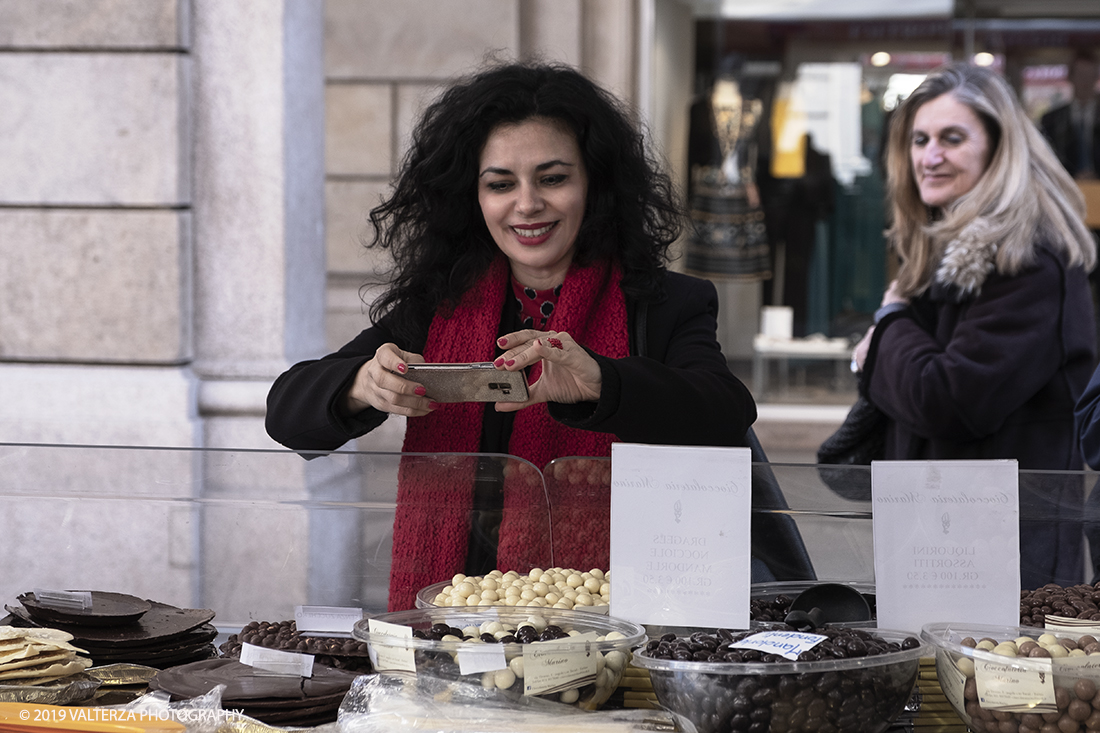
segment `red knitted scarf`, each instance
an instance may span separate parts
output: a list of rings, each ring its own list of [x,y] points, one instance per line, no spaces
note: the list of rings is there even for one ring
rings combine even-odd
[[[395,518],[389,601],[390,611],[411,608],[418,589],[449,578],[464,568],[476,459],[469,456],[408,456],[403,457],[399,477],[398,504]],[[601,262],[587,267],[571,266],[546,330],[567,331],[576,341],[614,359],[629,355],[626,307],[618,268]],[[427,362],[473,362],[494,360],[504,299],[510,292],[508,260],[498,257],[477,284],[467,291],[449,318],[441,312],[433,319],[423,354]],[[524,571],[548,561],[550,540],[542,477],[535,469],[520,463],[508,470],[496,567]],[[544,403],[517,412],[508,448],[510,454],[525,459],[540,469],[556,458],[567,456],[609,456],[613,435],[569,428],[552,419]],[[403,453],[474,453],[479,450],[484,406],[480,403],[443,404],[428,416],[408,419]],[[536,381],[542,367],[536,364],[528,379]]]

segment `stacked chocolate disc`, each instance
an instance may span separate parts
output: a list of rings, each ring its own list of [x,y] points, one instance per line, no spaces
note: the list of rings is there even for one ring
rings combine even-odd
[[[217,656],[213,642],[218,632],[211,622],[215,613],[207,609],[186,609],[118,593],[90,591],[91,603],[87,608],[64,607],[36,597],[30,592],[18,596],[20,606],[6,606],[12,626],[45,627],[59,629],[73,635],[73,644],[85,650],[96,666],[121,663],[142,665],[159,669]]]
[[[193,698],[205,694],[218,685],[226,685],[221,694],[221,704],[224,709],[239,710],[245,715],[265,723],[284,727],[318,725],[336,721],[339,706],[357,674],[314,663],[311,677],[276,675],[231,659],[210,659],[159,671],[150,683],[150,689],[167,691],[173,700]]]

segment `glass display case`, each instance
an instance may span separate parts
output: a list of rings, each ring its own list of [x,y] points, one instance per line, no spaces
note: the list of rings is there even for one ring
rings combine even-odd
[[[463,496],[457,485],[521,479],[530,503],[525,519],[533,539],[529,562],[550,567],[605,567],[609,551],[606,528],[610,509],[610,459],[572,458],[556,460],[543,470],[512,456],[476,454],[432,455],[356,452],[299,455],[289,451],[219,450],[58,445],[0,444],[0,593],[9,607],[19,594],[38,588],[108,590],[179,606],[214,610],[217,628],[233,632],[249,622],[290,619],[297,605],[354,606],[372,613],[386,610],[401,471],[415,471],[422,481],[442,487],[423,508],[435,512],[448,511],[446,496]],[[874,584],[870,468],[790,464],[753,464],[753,556],[765,566],[753,580],[836,580]],[[1086,472],[1020,472],[1021,521],[1079,538],[1086,569],[1082,582],[1091,580],[1093,564],[1087,539],[1094,474]],[[447,579],[425,572],[411,581],[424,587]],[[587,537],[566,551],[560,537]]]

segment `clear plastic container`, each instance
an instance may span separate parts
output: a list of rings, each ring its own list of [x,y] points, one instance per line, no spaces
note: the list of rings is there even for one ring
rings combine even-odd
[[[574,705],[587,710],[597,709],[608,699],[619,683],[632,655],[632,649],[645,641],[645,630],[638,624],[590,612],[537,608],[484,607],[479,610],[463,608],[427,608],[376,615],[372,619],[425,632],[440,623],[461,630],[498,621],[504,629],[518,629],[521,625],[533,623],[537,629],[552,626],[581,635],[576,640],[564,639],[546,642],[500,644],[504,653],[499,658],[507,664],[464,674],[462,653],[497,652],[490,644],[468,641],[407,638],[371,632],[368,619],[357,622],[353,629],[353,636],[369,644],[377,670],[385,672],[391,652],[406,651],[405,658],[417,675],[426,674],[496,687],[508,694],[530,695]],[[572,674],[559,674],[551,685],[547,671],[551,668],[567,668],[579,670]]]
[[[774,663],[752,662],[703,662],[666,660],[649,656],[643,648],[634,653],[633,666],[649,669],[654,691],[662,707],[689,720],[700,733],[743,730],[776,731],[816,731],[822,729],[882,733],[899,718],[915,687],[921,657],[930,655],[928,644],[920,643],[908,649],[870,656],[816,661],[798,661]],[[864,629],[875,636],[898,645],[914,635],[904,632],[868,627]]]
[[[921,637],[934,648],[938,680],[945,695],[957,714],[976,732],[1005,730],[1007,725],[1024,732],[1028,727],[1044,731],[1049,724],[1059,731],[1090,731],[1100,729],[1100,645],[1090,654],[1056,657],[1007,656],[987,650],[973,648],[963,640],[1002,642],[1030,639],[1038,643],[1043,635],[1050,634],[1055,638],[1069,640],[1082,651],[1097,637],[1086,632],[1055,631],[1025,626],[990,626],[955,623],[930,623],[922,628]]]

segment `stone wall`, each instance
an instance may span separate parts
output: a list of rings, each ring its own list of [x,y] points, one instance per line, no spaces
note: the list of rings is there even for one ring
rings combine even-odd
[[[192,283],[189,23],[178,0],[88,0],[84,2],[1,0],[0,5],[0,197],[0,441],[143,442],[143,433],[173,444],[193,445],[196,433],[193,379],[179,366],[192,359]],[[133,415],[135,404],[149,407],[146,415]]]

